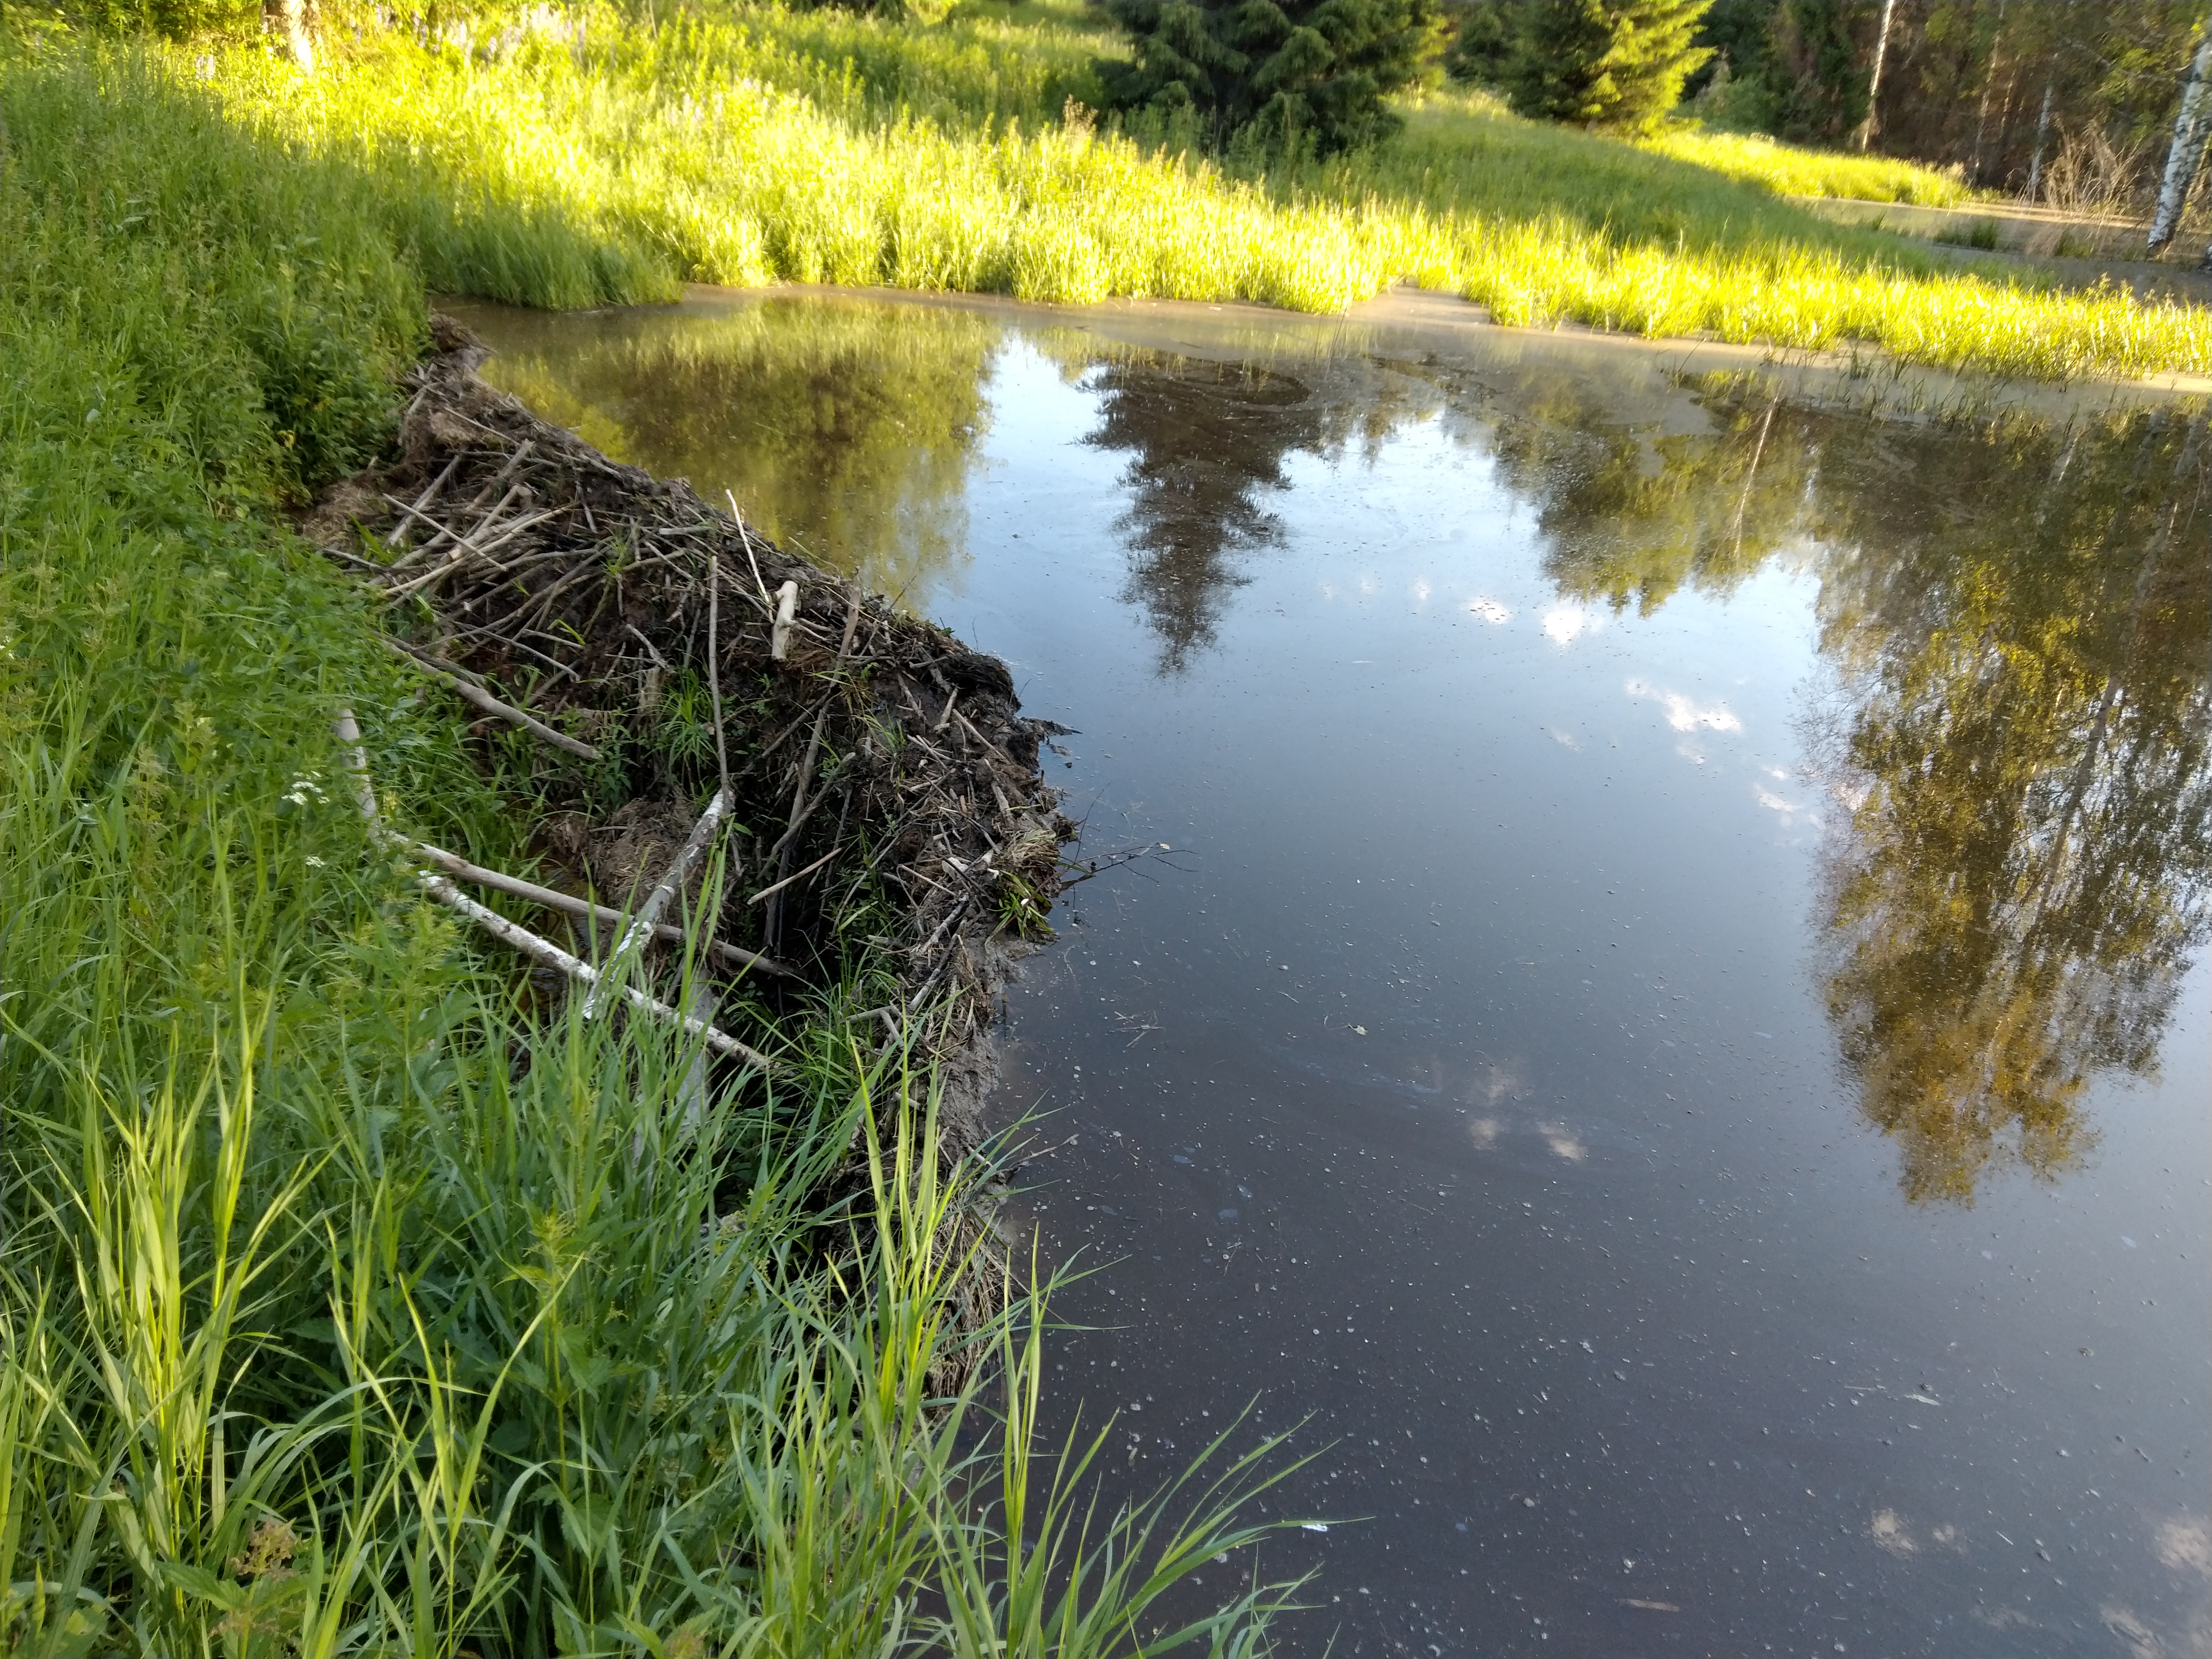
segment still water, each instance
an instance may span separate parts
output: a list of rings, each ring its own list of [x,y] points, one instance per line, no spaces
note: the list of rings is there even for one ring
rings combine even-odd
[[[692,482],[1011,663],[1028,711],[1077,729],[1049,763],[1093,853],[1151,851],[1072,890],[1009,1002],[1002,1115],[1044,1114],[1026,1196],[1049,1255],[1102,1268],[1061,1296],[1055,1425],[1106,1421],[1114,1490],[1147,1491],[1235,1418],[1322,1454],[1270,1497],[1270,1512],[1326,1520],[1267,1547],[1270,1573],[1313,1571],[1291,1652],[2167,1653],[2211,1650],[2212,1091],[2212,447],[2201,407],[2099,396],[1969,415],[1838,377],[1389,316],[1325,323],[1193,307],[1077,312],[828,295],[699,296],[673,309],[573,318],[469,312],[501,353],[491,376],[619,456]]]

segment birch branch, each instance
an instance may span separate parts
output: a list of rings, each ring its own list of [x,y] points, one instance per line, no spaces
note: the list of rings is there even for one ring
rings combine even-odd
[[[719,788],[665,875],[638,909],[609,962],[608,975],[618,976],[651,935],[661,912],[688,877],[713,836],[726,811],[727,798]],[[598,1000],[598,987],[586,998],[582,1013],[587,1020],[595,1014]]]
[[[596,762],[601,753],[595,746],[559,731],[517,708],[507,704],[461,678],[433,667],[398,642],[386,641],[392,649],[478,709],[526,731],[556,748]]]
[[[474,864],[435,845],[416,842],[410,848],[457,878],[579,918],[611,927],[621,927],[631,919],[624,911]],[[726,965],[788,978],[793,971],[789,967],[766,957],[716,939],[708,941],[708,951]],[[683,943],[688,937],[684,929],[660,921],[654,926],[654,939],[665,943]]]

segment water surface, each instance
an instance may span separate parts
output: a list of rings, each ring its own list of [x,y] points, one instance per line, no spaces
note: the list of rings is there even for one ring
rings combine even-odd
[[[1166,307],[1090,312],[796,295],[700,297],[672,309],[566,318],[471,312],[502,354],[489,373],[617,455],[694,483],[1009,660],[1028,710],[1078,729],[1049,762],[1093,852],[1150,854],[1072,890],[1009,1004],[1003,1114],[1047,1113],[1026,1198],[1050,1254],[1105,1267],[1061,1297],[1055,1422],[1106,1420],[1115,1490],[1148,1491],[1243,1407],[1322,1454],[1272,1506],[1329,1522],[1269,1546],[1270,1571],[1315,1571],[1289,1651],[1391,1652],[2145,1653],[2212,1648],[2207,1261],[2212,1043],[2203,947],[2212,883],[2212,461],[2201,408],[2104,397],[1948,416],[1856,381],[1504,332]]]

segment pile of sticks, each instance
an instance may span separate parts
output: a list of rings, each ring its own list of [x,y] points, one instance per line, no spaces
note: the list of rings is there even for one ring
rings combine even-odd
[[[438,350],[415,368],[397,459],[329,490],[303,526],[334,560],[372,587],[387,608],[387,644],[415,672],[448,691],[486,743],[511,727],[532,750],[535,787],[555,808],[539,827],[538,849],[560,875],[553,885],[485,869],[450,851],[410,841],[426,890],[581,986],[587,998],[635,997],[708,1033],[709,1046],[754,1065],[768,1060],[711,1025],[712,1003],[680,1012],[628,984],[670,946],[696,936],[701,964],[772,1000],[830,980],[850,956],[841,931],[872,886],[892,897],[893,925],[868,940],[896,964],[897,996],[876,1011],[893,1036],[927,1003],[934,1042],[963,1046],[988,1017],[1011,940],[1041,927],[1073,830],[1038,771],[1039,744],[1057,727],[1023,719],[1005,665],[775,544],[690,489],[617,464],[477,378],[483,348],[442,317],[433,324]],[[463,886],[489,890],[545,911],[571,934],[565,947],[467,898]],[[719,839],[726,871],[716,915],[700,915],[702,855]]]

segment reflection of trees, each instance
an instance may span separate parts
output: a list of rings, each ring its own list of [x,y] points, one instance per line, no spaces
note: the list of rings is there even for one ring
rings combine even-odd
[[[1534,503],[1546,546],[1546,570],[1565,595],[1650,614],[1686,584],[1707,592],[1728,592],[1797,535],[1803,526],[1806,488],[1819,456],[1813,422],[1770,394],[1738,404],[1716,398],[1690,430],[1614,423],[1561,386],[1500,421],[1490,444],[1503,478]]]
[[[2158,413],[2067,432],[1999,429],[1933,446],[1911,492],[1930,526],[1924,534],[1853,546],[1823,571],[1827,644],[1845,671],[1844,757],[1864,792],[1829,868],[1826,1000],[1869,1119],[1900,1140],[1908,1196],[1965,1200],[1990,1160],[2012,1158],[2046,1177],[2077,1161],[2088,1140],[2079,1098],[2096,1073],[2148,1073],[2191,950],[2205,935],[2212,852],[2212,708],[2205,659],[2212,631],[2212,569],[2204,555],[2208,476],[2203,425]]]
[[[2078,1161],[2093,1139],[2080,1103],[2095,1075],[2149,1073],[2190,954],[2212,926],[2212,568],[2205,554],[2212,477],[2204,423],[2160,411],[2060,427],[2020,418],[1940,426],[1811,413],[1754,388],[1705,386],[1708,430],[1668,430],[1680,422],[1610,423],[1565,387],[1503,418],[1487,440],[1504,479],[1537,506],[1548,571],[1565,593],[1652,611],[1682,586],[1723,592],[1780,550],[1801,549],[1821,579],[1822,643],[1842,692],[1825,733],[1852,817],[1832,845],[1825,888],[1824,994],[1868,1119],[1901,1143],[1904,1190],[1915,1200],[1968,1200],[1984,1169],[2009,1160],[2048,1178]]]
[[[1142,609],[1160,641],[1160,672],[1177,673],[1214,640],[1225,594],[1247,580],[1237,568],[1242,555],[1279,541],[1280,523],[1263,504],[1262,492],[1285,487],[1284,459],[1295,450],[1326,455],[1358,436],[1376,442],[1405,418],[1416,387],[1319,362],[1315,386],[1248,362],[1218,362],[1143,349],[1123,349],[1105,357],[1086,382],[1101,398],[1100,422],[1085,441],[1103,448],[1133,453],[1124,478],[1134,497],[1120,526],[1127,536],[1133,561],[1125,597]]]
[[[711,315],[660,311],[608,316],[581,336],[574,318],[547,327],[544,346],[532,344],[528,324],[486,372],[550,417],[572,425],[609,453],[664,476],[687,476],[709,501],[732,490],[751,519],[779,538],[793,538],[817,559],[924,609],[931,586],[965,560],[965,468],[975,439],[986,423],[984,381],[1001,327],[988,317],[908,306],[773,300]]]
[[[1290,450],[1317,447],[1322,432],[1316,402],[1300,381],[1252,365],[1176,357],[1148,351],[1129,353],[1101,366],[1090,382],[1101,402],[1100,422],[1086,441],[1104,449],[1134,452],[1123,478],[1134,495],[1122,524],[1133,560],[1126,597],[1142,609],[1159,639],[1162,672],[1181,672],[1192,654],[1212,642],[1226,591],[1247,580],[1236,569],[1238,556],[1279,538],[1280,523],[1260,501],[1260,491],[1283,488],[1282,461]]]

